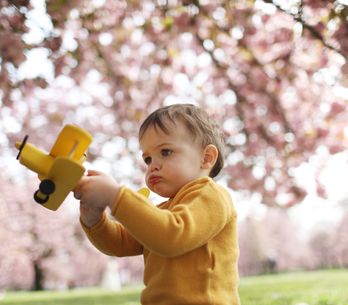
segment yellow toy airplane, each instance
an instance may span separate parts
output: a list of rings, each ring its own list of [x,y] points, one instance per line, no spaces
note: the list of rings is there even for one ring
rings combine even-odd
[[[78,126],[70,125],[65,125],[59,134],[49,154],[48,154],[31,144],[27,143],[28,135],[23,139],[22,143],[16,143],[16,146],[19,151],[17,158],[19,162],[31,170],[37,173],[41,182],[38,189],[34,194],[34,200],[50,210],[57,210],[72,189],[73,190],[86,169],[81,165],[86,159],[86,152],[88,147],[92,141],[92,136],[86,131]]]

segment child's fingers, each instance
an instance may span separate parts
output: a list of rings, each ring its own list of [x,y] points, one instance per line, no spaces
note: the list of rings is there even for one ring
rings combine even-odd
[[[78,200],[80,200],[81,195],[77,192],[75,190],[74,193],[74,198]]]
[[[84,178],[82,178],[77,184],[73,190],[74,197],[78,200],[81,199],[82,194],[82,190],[81,190]]]
[[[95,170],[88,170],[87,175],[88,176],[98,176],[104,174],[102,172]]]
[[[81,194],[76,187],[73,191],[74,197],[75,199],[79,200],[81,198]]]

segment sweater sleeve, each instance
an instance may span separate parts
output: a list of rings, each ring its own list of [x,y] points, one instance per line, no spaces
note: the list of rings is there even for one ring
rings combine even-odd
[[[190,183],[184,187],[175,197],[165,209],[156,207],[146,198],[126,188],[122,188],[120,193],[114,205],[112,212],[116,219],[122,223],[129,233],[133,236],[146,248],[162,256],[172,257],[184,254],[204,244],[220,232],[231,219],[232,215],[232,202],[227,192],[225,192],[209,178],[205,177]]]
[[[107,217],[105,211],[98,223],[91,227],[90,228],[84,225],[82,221],[80,221],[82,227],[91,243],[99,250],[105,254],[112,256],[129,256],[138,255],[143,253],[143,246],[129,234],[123,226],[119,223]]]

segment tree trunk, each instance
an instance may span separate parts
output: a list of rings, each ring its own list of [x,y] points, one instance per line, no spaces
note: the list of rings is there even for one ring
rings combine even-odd
[[[43,285],[43,281],[44,275],[42,270],[38,262],[36,260],[34,263],[34,279],[31,291],[37,291],[42,290],[44,289]]]

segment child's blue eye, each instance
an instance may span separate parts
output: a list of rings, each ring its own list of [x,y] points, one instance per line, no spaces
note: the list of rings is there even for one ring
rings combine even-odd
[[[166,157],[172,154],[172,150],[168,149],[162,149],[161,152],[162,156]]]
[[[152,160],[151,157],[145,157],[144,160],[145,164],[149,165],[150,164]]]

